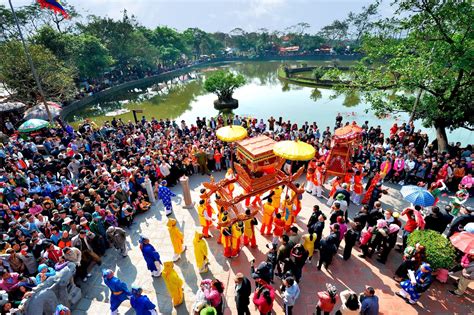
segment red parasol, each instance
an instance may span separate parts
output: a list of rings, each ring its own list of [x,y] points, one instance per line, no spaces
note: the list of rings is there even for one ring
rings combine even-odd
[[[457,233],[450,237],[451,243],[458,249],[465,253],[472,255],[474,255],[474,233],[464,232],[459,232],[461,233]]]
[[[356,139],[360,137],[363,131],[364,130],[360,127],[354,122],[352,124],[336,129],[334,135],[333,139],[337,141],[351,141]]]

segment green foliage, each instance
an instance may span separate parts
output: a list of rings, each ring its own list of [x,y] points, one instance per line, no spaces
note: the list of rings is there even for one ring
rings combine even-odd
[[[440,2],[434,1],[396,0],[398,19],[378,21],[378,34],[366,33],[362,38],[361,51],[366,55],[354,69],[352,85],[350,88],[357,90],[362,88],[366,91],[365,96],[377,114],[384,115],[388,112],[411,112],[414,119],[422,119],[425,126],[433,126],[437,131],[439,150],[447,150],[447,140],[445,129],[453,129],[461,127],[472,129],[474,125],[474,112],[471,107],[474,102],[474,35],[472,25],[474,18],[474,9],[470,3],[461,1],[457,2],[453,1]],[[421,93],[419,102],[415,105],[416,93]],[[398,34],[406,34],[402,38]]]
[[[322,94],[320,90],[321,89],[315,88],[314,88],[310,95],[310,99],[311,99],[316,102],[320,99],[322,98]]]
[[[313,69],[312,74],[313,78],[318,81],[324,76],[326,72],[324,68],[322,67],[317,67]]]
[[[27,103],[36,103],[40,99],[40,95],[36,85],[24,52],[23,47],[18,41],[10,41],[0,45],[0,76],[0,81],[4,82],[7,87],[16,92],[16,98],[21,101]],[[75,74],[72,70],[64,65],[53,53],[43,46],[39,45],[30,45],[29,49],[47,99],[63,101],[73,97],[75,93],[73,78]]]
[[[100,41],[108,50],[112,57],[116,61],[119,68],[123,68],[133,66],[140,70],[146,69],[155,65],[158,59],[158,49],[151,44],[145,36],[138,28],[137,23],[133,17],[128,17],[126,10],[122,19],[117,21],[109,18],[103,18],[95,16],[90,16],[87,24],[80,24],[79,29],[84,33],[97,37]]]
[[[413,246],[418,243],[426,247],[426,259],[433,269],[434,270],[441,268],[448,269],[454,265],[455,261],[455,250],[450,241],[439,233],[435,231],[431,230],[417,230],[409,235],[408,240],[408,245]]]
[[[84,35],[79,35],[72,38],[69,49],[72,63],[77,69],[81,78],[94,78],[98,77],[106,71],[114,62],[107,48],[101,43],[99,39],[91,35],[83,34]]]
[[[213,73],[208,77],[206,79],[204,83],[204,89],[209,92],[216,94],[221,101],[227,101],[231,100],[234,90],[244,85],[246,81],[243,75],[239,74],[235,74],[229,71],[225,71],[221,70]]]

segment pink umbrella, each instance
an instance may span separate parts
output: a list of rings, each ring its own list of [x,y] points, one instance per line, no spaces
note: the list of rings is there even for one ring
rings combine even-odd
[[[459,232],[461,233],[457,233],[450,237],[451,242],[453,246],[457,248],[463,252],[472,255],[474,255],[474,235],[473,233],[465,232]]]

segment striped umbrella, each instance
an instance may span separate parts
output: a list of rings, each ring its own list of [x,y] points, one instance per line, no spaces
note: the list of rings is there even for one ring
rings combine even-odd
[[[18,131],[23,133],[30,132],[34,131],[39,130],[48,126],[49,126],[49,122],[41,119],[30,119],[26,121],[18,128]]]
[[[27,110],[24,115],[24,119],[39,119],[48,120],[48,115],[44,104],[40,104],[35,106],[34,106]],[[59,116],[61,111],[61,107],[57,104],[52,102],[48,102],[48,107],[50,112],[53,117],[53,118]]]
[[[408,186],[403,186],[400,191],[404,199],[414,205],[418,205],[423,207],[432,206],[434,203],[435,199],[433,195],[428,191],[424,188],[413,185],[406,185]]]

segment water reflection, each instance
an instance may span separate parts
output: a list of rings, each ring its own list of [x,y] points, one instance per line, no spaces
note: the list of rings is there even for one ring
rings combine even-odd
[[[318,100],[322,98],[322,94],[320,90],[318,88],[314,88],[311,93],[310,97],[313,101],[317,102]]]
[[[348,107],[354,107],[360,104],[361,101],[359,92],[353,91],[354,92],[349,92],[345,93],[345,97],[343,102],[343,106]]]
[[[85,118],[90,117],[99,124],[112,119],[112,115],[120,118],[124,121],[133,120],[133,114],[129,112],[121,114],[117,111],[123,109],[129,111],[136,109],[143,110],[143,114],[149,119],[152,117],[159,118],[183,119],[189,122],[194,122],[197,116],[211,117],[218,114],[213,105],[216,96],[203,90],[203,82],[208,74],[220,68],[226,68],[244,75],[248,81],[246,85],[236,90],[234,97],[239,100],[239,108],[234,112],[239,115],[246,114],[254,117],[265,118],[271,116],[283,116],[293,122],[316,121],[320,127],[333,126],[337,113],[341,113],[346,120],[367,121],[382,125],[383,129],[388,129],[395,122],[406,121],[408,115],[391,116],[386,119],[380,119],[374,116],[366,102],[359,93],[340,94],[329,88],[323,87],[308,87],[289,83],[278,78],[277,69],[283,63],[293,66],[301,65],[299,61],[287,62],[261,62],[251,61],[238,63],[225,63],[197,70],[169,80],[150,84],[131,90],[116,93],[112,96],[78,110],[67,117],[69,121],[77,124]],[[458,132],[462,136],[450,137],[450,141],[459,141],[466,142],[470,139],[469,133]],[[309,65],[321,65],[328,62],[315,61],[311,62],[305,61]],[[429,135],[433,136],[434,132],[428,129]]]

